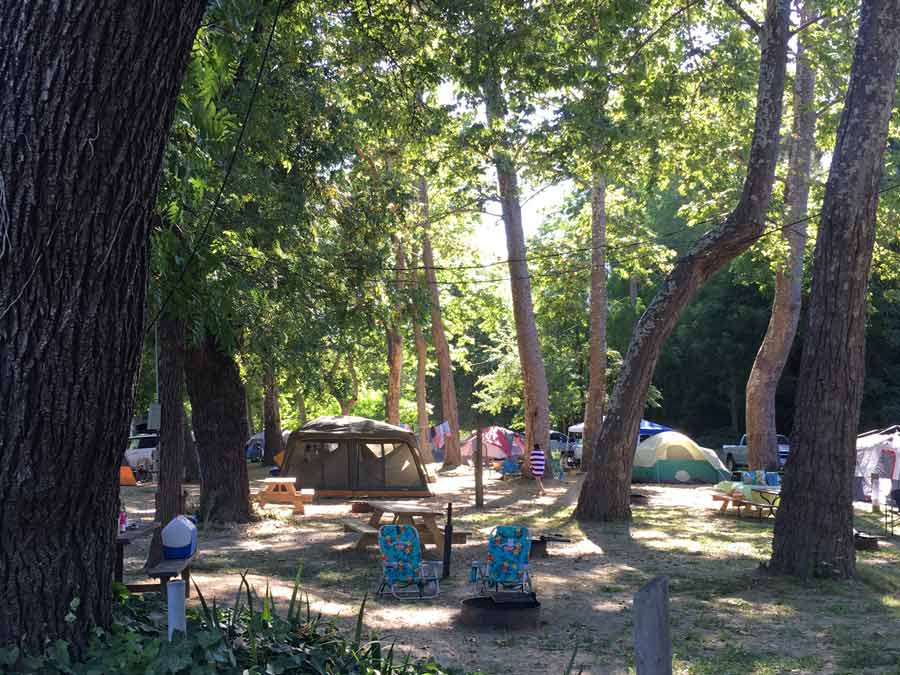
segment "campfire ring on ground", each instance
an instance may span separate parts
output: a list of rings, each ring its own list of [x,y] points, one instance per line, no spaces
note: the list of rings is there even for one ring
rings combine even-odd
[[[511,628],[535,628],[539,626],[541,604],[536,598],[535,593],[495,593],[491,595],[476,596],[464,599],[460,616],[460,622],[464,625],[472,627],[482,627],[487,626]]]

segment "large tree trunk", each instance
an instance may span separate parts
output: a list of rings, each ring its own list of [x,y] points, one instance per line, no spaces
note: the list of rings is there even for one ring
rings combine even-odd
[[[434,461],[430,450],[429,433],[429,423],[426,380],[427,372],[427,345],[422,328],[418,321],[414,319],[414,336],[417,360],[416,381],[417,423],[418,441],[421,454],[429,461]]]
[[[863,391],[867,285],[874,241],[879,184],[882,173],[887,130],[893,104],[900,57],[900,0],[867,0],[862,3],[861,19],[852,71],[827,184],[813,263],[813,280],[796,401],[794,430],[775,527],[771,568],[777,572],[805,577],[823,575],[847,578],[855,573],[855,553],[853,533],[852,482],[856,458],[856,436]]]
[[[138,369],[143,338],[148,236],[163,152],[178,91],[204,4],[198,1],[126,3],[98,0],[86,3],[7,2],[0,5],[0,138],[0,406],[0,567],[4,590],[0,611],[0,644],[17,643],[31,650],[42,650],[47,640],[62,638],[83,647],[92,625],[109,626],[118,500],[118,469],[127,442],[134,377]],[[70,620],[70,603],[77,597],[80,603]]]
[[[275,465],[275,456],[282,451],[282,435],[279,397],[275,370],[268,367],[263,374],[264,396],[264,448],[263,465],[270,466]]]
[[[518,349],[524,382],[524,409],[526,432],[526,447],[530,450],[534,444],[540,444],[543,449],[549,449],[549,395],[544,365],[535,321],[525,239],[524,235],[517,172],[513,159],[505,147],[498,143],[494,150],[493,156],[497,177],[509,259],[508,264]],[[488,123],[492,129],[504,120],[506,113],[506,104],[498,81],[488,80],[483,87]]]
[[[598,441],[595,445],[594,458],[581,491],[575,516],[585,520],[609,520],[630,519],[630,482],[639,427],[653,371],[663,345],[698,289],[712,274],[749,247],[764,232],[766,211],[769,203],[777,158],[788,40],[789,0],[768,0],[765,23],[760,33],[761,54],[755,127],[751,144],[747,175],[739,203],[723,224],[704,235],[676,265],[664,281],[660,290],[635,327]]]
[[[779,381],[790,353],[800,319],[804,252],[807,234],[806,219],[816,119],[815,104],[815,73],[807,48],[808,32],[799,33],[797,46],[792,137],[785,198],[788,222],[784,232],[790,247],[787,265],[777,270],[773,305],[768,328],[753,365],[746,387],[746,422],[749,464],[752,469],[778,470],[775,398]],[[800,10],[801,24],[813,18],[805,5]]]
[[[160,344],[159,365],[161,418],[159,442],[159,460],[160,468],[156,508],[156,521],[166,524],[183,510],[182,497],[182,482],[184,474],[185,448],[183,397],[184,388],[185,324],[183,320],[164,316],[158,323]]]
[[[248,478],[244,449],[249,433],[246,423],[246,394],[234,359],[220,350],[212,336],[207,335],[201,344],[188,347],[185,364],[187,388],[192,406],[192,422],[197,442],[201,471],[201,494],[200,513],[203,520],[223,522],[248,522],[251,518]]]
[[[591,221],[592,225],[591,250],[591,272],[589,313],[590,335],[588,344],[589,362],[587,401],[585,406],[582,465],[586,468],[592,462],[593,450],[602,424],[606,389],[606,379],[607,341],[606,334],[607,300],[605,251],[606,247],[606,179],[598,166],[593,169]]]
[[[458,410],[452,360],[443,324],[439,290],[437,283],[432,248],[429,233],[429,219],[428,188],[424,177],[419,177],[419,199],[422,212],[423,234],[423,263],[427,283],[429,288],[432,340],[438,363],[441,392],[443,420],[447,422],[451,432],[445,438],[443,467],[448,468],[459,466],[462,460],[460,448]]]

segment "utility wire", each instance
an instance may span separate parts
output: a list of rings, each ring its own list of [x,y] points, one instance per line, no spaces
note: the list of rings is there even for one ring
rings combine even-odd
[[[206,238],[214,216],[221,203],[243,141],[244,136],[249,123],[263,74],[268,58],[278,22],[284,6],[284,0],[282,0],[277,9],[262,57],[242,124],[217,194],[199,235],[193,245],[177,278],[162,301],[154,317],[148,324],[144,333],[148,336],[150,331],[160,318],[169,302],[178,290],[192,262],[196,259],[198,251]]]

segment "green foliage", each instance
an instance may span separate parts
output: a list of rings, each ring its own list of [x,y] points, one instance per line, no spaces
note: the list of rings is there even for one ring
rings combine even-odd
[[[365,639],[363,624],[365,601],[361,604],[353,640],[346,638],[335,625],[311,613],[308,599],[305,610],[300,594],[300,576],[299,571],[285,617],[280,615],[268,587],[261,602],[244,576],[232,609],[223,609],[209,603],[197,588],[202,610],[188,610],[187,634],[175,633],[171,642],[166,638],[165,603],[158,599],[124,594],[114,605],[114,621],[110,632],[95,628],[89,645],[80,658],[75,658],[69,644],[60,640],[49,642],[42,655],[24,656],[15,647],[0,649],[0,665],[5,673],[67,673],[88,675],[153,673],[179,675],[198,675],[214,673],[340,675],[448,675],[448,671],[432,660],[422,661],[397,653],[391,644],[387,649],[376,639]]]

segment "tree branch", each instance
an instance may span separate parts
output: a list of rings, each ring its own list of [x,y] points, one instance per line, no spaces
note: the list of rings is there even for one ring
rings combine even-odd
[[[796,35],[805,29],[823,20],[827,19],[827,15],[819,15],[805,21],[798,25],[796,29],[792,31],[791,35]]]
[[[732,8],[754,32],[758,34],[761,32],[762,28],[760,24],[742,8],[737,0],[724,0],[725,4]]]

